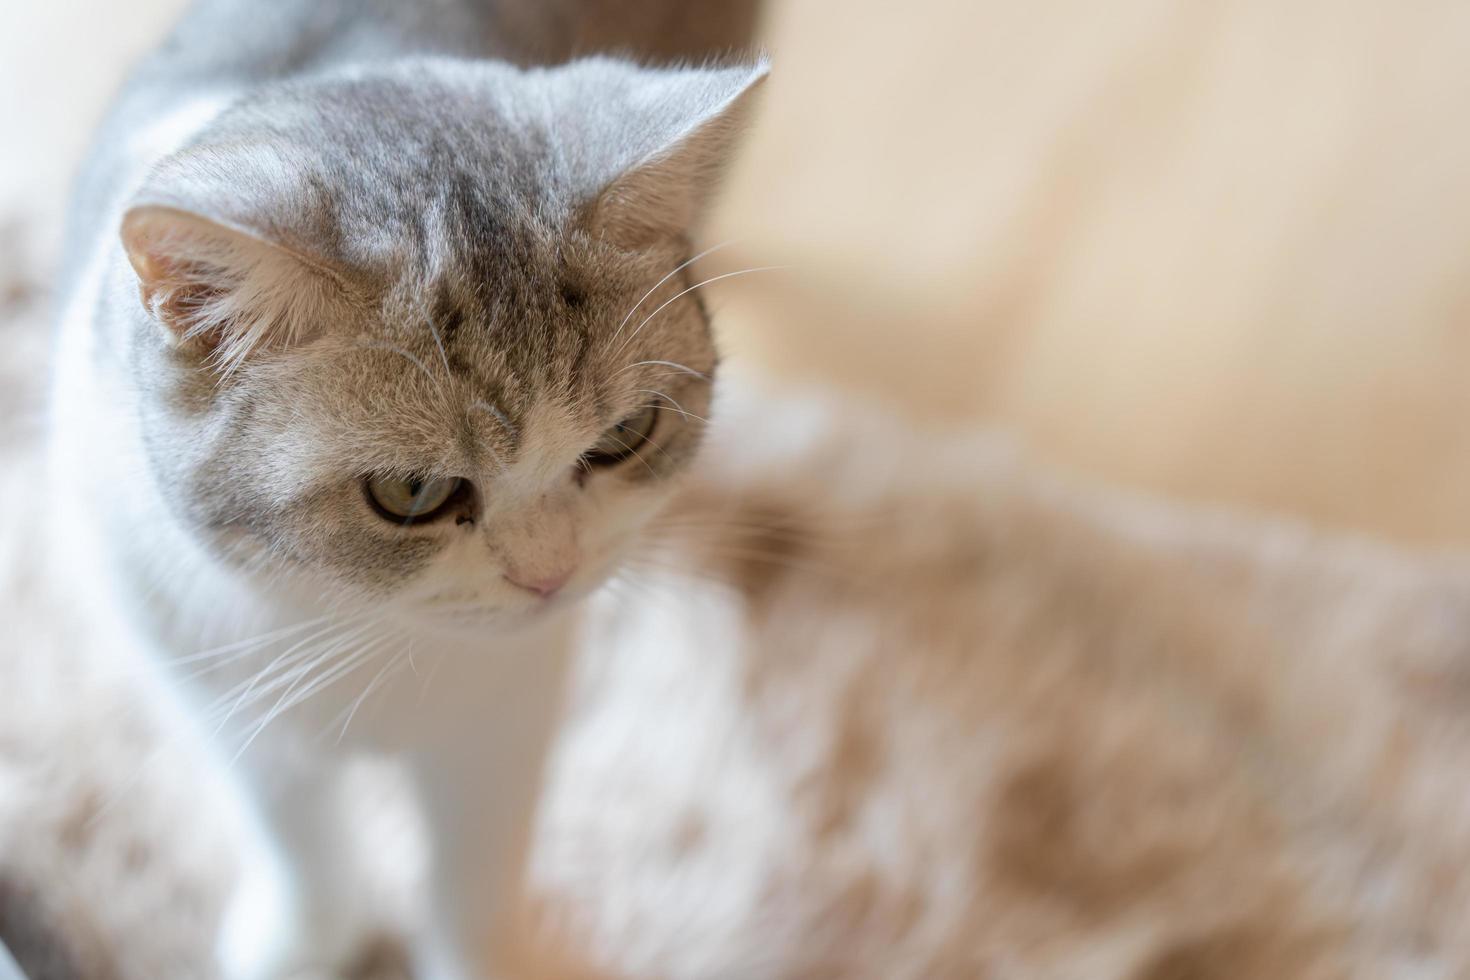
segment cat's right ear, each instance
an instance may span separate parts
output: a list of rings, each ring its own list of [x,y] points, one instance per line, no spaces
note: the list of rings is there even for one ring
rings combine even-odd
[[[142,303],[171,345],[197,352],[224,375],[235,370],[258,351],[306,342],[327,319],[329,306],[340,296],[341,284],[328,270],[249,231],[168,206],[145,204],[127,210],[121,225],[121,240],[138,281]]]
[[[649,73],[647,81],[635,89],[630,99],[637,107],[630,127],[652,141],[652,148],[633,160],[599,193],[590,210],[589,223],[596,233],[629,248],[639,248],[662,238],[688,234],[703,215],[749,121],[754,95],[769,74],[769,63],[763,59],[754,64],[716,69],[689,69]]]

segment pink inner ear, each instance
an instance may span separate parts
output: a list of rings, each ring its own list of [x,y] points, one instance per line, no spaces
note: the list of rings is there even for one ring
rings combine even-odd
[[[181,338],[198,338],[211,347],[218,347],[228,324],[214,323],[206,325],[208,307],[219,304],[225,295],[225,290],[202,281],[186,282],[150,300],[143,285],[145,305],[149,305],[160,319],[180,333]]]
[[[142,206],[129,211],[122,226],[123,243],[140,283],[140,295],[145,308],[167,331],[172,343],[199,347],[223,374],[235,370],[257,351],[270,346],[280,347],[302,342],[333,316],[330,308],[344,299],[335,277],[285,249],[256,236],[170,207]]]
[[[179,340],[183,340],[197,324],[206,307],[222,298],[224,290],[203,267],[171,258],[150,248],[151,243],[137,236],[129,237],[125,236],[126,253],[139,281],[139,295],[145,309],[165,326]]]
[[[183,257],[191,252],[208,251],[208,244],[198,236],[192,217],[171,214],[155,208],[142,208],[129,212],[123,221],[122,238],[127,256],[139,280],[139,292],[144,308],[166,328],[177,342],[189,338],[209,305],[218,302],[226,292],[218,271]]]

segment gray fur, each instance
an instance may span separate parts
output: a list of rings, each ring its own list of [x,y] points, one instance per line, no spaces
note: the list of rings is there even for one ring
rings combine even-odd
[[[323,326],[306,349],[264,353],[227,381],[211,375],[196,350],[169,347],[154,323],[133,324],[135,369],[156,394],[143,413],[161,489],[202,528],[225,529],[237,556],[245,531],[280,557],[377,585],[403,580],[432,556],[425,537],[410,539],[365,512],[350,485],[371,470],[387,468],[473,478],[482,495],[494,496],[494,463],[513,461],[533,412],[557,412],[586,445],[659,391],[690,413],[662,412],[655,453],[595,479],[636,485],[664,478],[689,460],[710,395],[707,379],[638,361],[676,361],[709,378],[716,364],[707,324],[694,294],[680,299],[640,331],[641,318],[689,283],[684,276],[669,281],[620,335],[619,324],[647,290],[688,252],[683,230],[633,251],[608,237],[588,209],[617,177],[652,157],[755,78],[749,68],[650,71],[615,61],[593,59],[550,71],[464,61],[414,59],[264,88],[226,113],[155,171],[133,202],[184,209],[281,245],[331,270],[343,285],[334,324]],[[288,430],[333,460],[326,482],[284,479],[277,450]],[[510,419],[509,429],[474,409],[490,404]],[[577,461],[574,451],[564,459],[569,479]]]
[[[751,45],[760,0],[347,0],[273,0],[264,4],[231,0],[196,0],[164,44],[137,68],[102,126],[75,192],[68,232],[66,293],[82,251],[93,241],[123,172],[127,135],[195,93],[222,89],[243,92],[286,79],[322,73],[347,64],[377,63],[416,55],[489,59],[524,66],[560,64],[575,57],[604,53],[625,56],[642,63],[704,63],[714,59],[738,63]]]
[[[341,287],[331,324],[314,324],[304,350],[265,351],[225,382],[208,371],[197,348],[173,348],[147,316],[114,320],[129,336],[104,338],[101,351],[131,350],[129,369],[151,394],[140,408],[161,495],[228,559],[281,560],[380,589],[413,573],[432,557],[431,538],[404,536],[367,515],[350,487],[371,469],[432,470],[473,478],[482,496],[496,493],[487,459],[510,460],[530,412],[558,412],[586,443],[659,390],[687,411],[662,413],[657,453],[604,478],[634,485],[665,477],[689,459],[708,400],[707,380],[635,361],[672,360],[709,377],[716,360],[697,295],[681,298],[625,345],[616,328],[643,293],[687,254],[686,227],[630,250],[609,229],[595,202],[619,177],[678,148],[701,124],[715,121],[765,69],[647,69],[604,57],[543,69],[421,53],[514,52],[493,30],[509,14],[495,5],[368,4],[348,12],[343,4],[274,5],[242,17],[243,4],[201,3],[133,84],[106,132],[114,136],[183,91],[239,88],[235,104],[154,169],[131,203],[175,208],[288,250],[329,271]],[[276,446],[306,442],[331,460],[326,481],[294,479]],[[689,283],[680,275],[644,304],[649,311]],[[477,405],[492,405],[513,421],[510,430],[492,425]],[[614,206],[654,209],[665,203],[652,199]],[[111,178],[99,159],[93,169],[101,186]],[[233,39],[222,58],[211,38]]]
[[[625,50],[642,29],[656,55],[710,54],[722,33],[749,22],[747,0],[713,4],[390,0],[201,0],[158,53],[140,67],[101,130],[73,209],[53,402],[50,475],[61,496],[47,530],[100,634],[141,655],[187,663],[207,647],[245,643],[246,656],[206,680],[216,694],[284,663],[298,672],[275,705],[355,721],[355,737],[407,760],[434,837],[432,937],[415,935],[415,967],[436,977],[484,978],[484,929],[499,914],[501,885],[513,878],[567,654],[570,623],[546,594],[584,595],[603,581],[672,490],[701,438],[717,359],[707,318],[687,268],[691,229],[729,155],[763,64],[651,68],[608,55],[557,63],[584,51]],[[256,740],[277,709],[256,728],[199,725],[231,754],[256,747],[237,771],[287,879],[255,859],[221,930],[217,974],[259,980],[352,963],[372,934],[421,931],[413,922],[376,922],[353,885],[327,786],[338,763],[330,751],[303,756],[292,731]],[[319,691],[324,665],[402,651],[434,657],[464,676],[415,693],[384,684],[378,708],[362,706],[373,686]],[[467,480],[445,519],[408,526],[384,519],[364,491],[369,476]],[[587,456],[622,419],[657,405],[651,441],[619,464],[592,466]],[[325,620],[340,644],[320,650],[260,638]]]

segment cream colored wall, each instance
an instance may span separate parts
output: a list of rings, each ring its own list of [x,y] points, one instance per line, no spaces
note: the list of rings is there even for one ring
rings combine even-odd
[[[1127,0],[1103,5],[1085,0],[932,0],[903,6],[878,0],[790,0],[773,10],[767,29],[777,64],[760,129],[729,196],[717,233],[742,237],[741,263],[791,262],[792,272],[731,283],[724,303],[733,338],[785,372],[855,384],[932,415],[980,415],[1014,427],[1057,458],[1108,477],[1180,494],[1261,505],[1421,541],[1470,541],[1470,113],[1470,6],[1455,0]]]
[[[57,218],[72,174],[95,123],[132,62],[155,43],[184,6],[186,0],[45,0],[41,2],[10,1],[0,8],[0,152],[0,218],[26,222],[39,230],[41,248],[51,248],[57,240]]]
[[[784,373],[864,388],[932,416],[998,419],[1063,461],[1110,477],[1179,494],[1251,503],[1417,540],[1470,542],[1470,276],[1469,6],[1456,0],[1031,0],[1023,5],[992,0],[778,0],[765,29],[776,63],[759,126],[710,237],[741,239],[710,271],[785,262],[792,268],[723,283],[715,303],[732,344]],[[171,19],[181,0],[15,4],[0,17],[0,215],[40,214],[50,226],[87,130],[128,63]]]

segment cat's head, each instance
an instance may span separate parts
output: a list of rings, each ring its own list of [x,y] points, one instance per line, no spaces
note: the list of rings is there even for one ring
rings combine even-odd
[[[600,58],[532,72],[484,63],[425,61],[279,87],[234,107],[158,167],[124,217],[121,234],[144,300],[133,351],[150,466],[166,505],[214,554],[252,575],[306,577],[328,593],[396,608],[415,618],[472,625],[532,618],[554,596],[580,595],[601,580],[666,498],[699,442],[717,356],[688,268],[690,229],[722,168],[763,67],[650,70]]]

